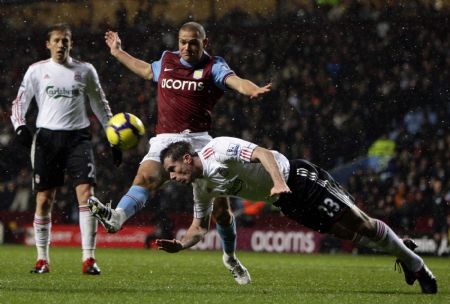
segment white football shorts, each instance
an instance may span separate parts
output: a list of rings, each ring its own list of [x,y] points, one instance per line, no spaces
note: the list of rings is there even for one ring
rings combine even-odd
[[[181,133],[167,133],[159,134],[155,137],[152,137],[149,141],[150,146],[149,151],[144,157],[141,162],[141,163],[147,160],[152,160],[160,162],[160,154],[162,150],[166,148],[170,144],[176,142],[182,141],[186,141],[190,143],[193,147],[196,152],[198,152],[213,138],[206,132],[199,132],[191,133],[186,131]]]

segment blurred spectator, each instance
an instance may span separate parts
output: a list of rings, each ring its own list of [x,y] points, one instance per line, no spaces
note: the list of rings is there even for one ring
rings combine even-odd
[[[32,199],[31,190],[31,183],[29,179],[29,171],[24,167],[20,172],[19,176],[17,177],[17,181],[16,185],[14,198],[10,207],[9,210],[13,212],[17,211],[18,212],[22,212],[31,209],[30,203]]]
[[[431,182],[433,193],[430,201],[432,213],[431,212],[432,227],[434,235],[433,236],[436,242],[436,254],[440,256],[448,253],[448,237],[449,223],[448,223],[450,212],[448,197],[446,197],[443,191],[442,186],[442,181],[438,179],[433,179]]]
[[[8,181],[6,182],[0,182],[0,195],[1,201],[0,206],[1,206],[0,210],[9,210],[12,203],[14,199],[16,191],[16,183],[13,181]]]
[[[368,156],[369,163],[369,167],[378,172],[383,170],[387,167],[388,163],[394,154],[395,150],[395,142],[391,139],[388,138],[386,134],[384,134],[379,138],[369,147]]]
[[[449,58],[450,38],[447,27],[450,11],[427,5],[422,1],[412,1],[405,4],[367,5],[359,1],[345,1],[346,7],[337,6],[330,10],[307,6],[272,19],[256,18],[244,12],[227,14],[204,25],[212,40],[211,54],[221,53],[238,74],[250,74],[255,81],[261,83],[271,80],[274,84],[273,92],[257,105],[245,102],[242,96],[227,93],[214,109],[215,121],[211,135],[240,137],[259,144],[280,147],[280,151],[289,157],[300,155],[328,169],[352,161],[365,154],[376,140],[384,135],[395,141],[395,149],[389,141],[388,155],[393,157],[380,173],[373,170],[365,174],[357,170],[350,178],[347,186],[361,208],[388,221],[397,221],[401,227],[415,229],[416,218],[432,216],[431,209],[426,207],[432,200],[431,180],[438,179],[442,182],[441,196],[450,192],[450,103],[450,62]],[[96,66],[106,92],[116,111],[127,111],[138,115],[148,126],[146,138],[152,136],[156,119],[155,104],[156,93],[148,84],[125,72],[119,64],[112,60],[106,46],[98,42],[98,37],[114,23],[106,22],[93,30],[73,29],[79,40],[90,42],[77,44],[74,51]],[[177,26],[164,19],[152,20],[151,5],[141,0],[140,11],[134,15],[132,28],[127,21],[132,12],[121,9],[117,13],[120,31],[130,51],[140,58],[156,58],[162,48],[175,46]],[[6,31],[1,39],[10,47],[2,49],[0,84],[2,101],[15,95],[23,74],[33,58],[44,56],[39,37],[43,25],[33,24],[16,32]],[[97,155],[98,195],[106,201],[117,201],[128,187],[138,164],[146,151],[147,143],[144,138],[137,149],[124,154],[124,166],[117,170],[107,161],[105,140],[99,126],[94,122],[92,132]],[[13,200],[16,180],[21,167],[28,164],[25,157],[10,141],[12,129],[9,120],[10,105],[0,105],[0,168],[3,178],[0,183],[1,209],[8,209]],[[191,196],[189,189],[170,187],[160,193],[161,200],[167,200],[167,213],[189,211]],[[61,193],[57,205],[69,205],[72,193]],[[7,184],[14,185],[13,194],[6,190]]]

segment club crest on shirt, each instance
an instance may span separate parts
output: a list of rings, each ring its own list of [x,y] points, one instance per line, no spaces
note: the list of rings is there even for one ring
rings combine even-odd
[[[81,82],[81,74],[78,72],[76,72],[74,76],[74,80],[80,82]]]
[[[196,79],[201,79],[203,76],[203,69],[198,69],[200,70],[195,70],[193,74],[193,78]]]
[[[237,144],[230,144],[228,148],[227,149],[226,154],[229,156],[234,156],[238,155],[239,151],[239,147],[241,147]]]

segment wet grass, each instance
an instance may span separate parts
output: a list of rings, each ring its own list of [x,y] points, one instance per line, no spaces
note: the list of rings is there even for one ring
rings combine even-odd
[[[29,271],[34,263],[35,253],[33,247],[2,245],[0,249],[0,303],[150,303],[331,303],[450,303],[450,258],[425,258],[428,264],[438,278],[439,290],[438,295],[421,295],[419,285],[410,286],[406,285],[401,274],[394,272],[393,258],[382,256],[320,255],[278,254],[240,252],[239,257],[249,270],[252,276],[252,284],[245,286],[238,286],[222,264],[220,252],[209,252],[187,251],[175,254],[143,249],[97,249],[96,257],[102,270],[101,276],[87,276],[81,274],[81,253],[79,248],[51,248],[51,273],[42,275],[30,274]]]

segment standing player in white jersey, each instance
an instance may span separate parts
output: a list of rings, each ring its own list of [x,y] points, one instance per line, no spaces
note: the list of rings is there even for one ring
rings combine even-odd
[[[105,206],[93,196],[88,203],[92,211],[100,220],[109,232],[115,232],[120,230],[125,221],[145,206],[151,191],[160,187],[169,178],[163,172],[159,161],[160,151],[170,143],[182,140],[191,142],[195,149],[200,149],[212,139],[208,133],[211,127],[211,113],[215,105],[226,89],[231,89],[251,98],[255,98],[270,91],[271,84],[260,87],[248,80],[238,77],[228,66],[223,58],[209,55],[205,50],[208,42],[203,26],[195,22],[188,22],[179,29],[178,52],[164,51],[160,60],[150,64],[135,58],[122,50],[120,38],[116,32],[107,32],[105,36],[107,45],[111,48],[111,54],[134,73],[147,80],[152,80],[158,83],[158,119],[156,129],[156,137],[151,138],[149,151],[142,161],[132,186],[118,204],[115,210],[111,210],[109,206]],[[227,199],[215,199],[213,215],[217,224],[217,230],[221,238],[224,252],[223,259],[225,265],[231,272],[238,284],[246,284],[250,282],[250,277],[247,271],[235,256],[236,238],[236,225]]]
[[[397,257],[397,262],[403,268],[406,283],[411,285],[418,279],[423,293],[437,293],[436,279],[420,257],[414,253],[415,243],[410,240],[403,241],[384,223],[367,215],[356,206],[350,194],[335,181],[328,172],[309,162],[301,159],[289,160],[278,151],[271,151],[241,139],[228,137],[218,137],[211,141],[197,154],[188,142],[173,143],[161,152],[161,162],[172,180],[186,184],[193,183],[195,207],[194,219],[185,236],[180,240],[157,240],[160,249],[172,253],[191,247],[201,240],[208,231],[213,198],[234,196],[257,201],[262,200],[271,202],[276,206],[289,218],[321,233],[329,233],[339,238],[349,240],[361,245],[387,252]]]
[[[29,150],[31,147],[31,158],[33,169],[33,186],[36,193],[36,209],[33,223],[37,252],[37,261],[32,273],[48,273],[50,269],[49,247],[51,236],[51,211],[57,188],[63,185],[65,170],[72,179],[79,206],[79,223],[81,232],[82,252],[82,273],[96,275],[100,274],[100,270],[96,263],[94,252],[96,245],[97,219],[91,213],[87,205],[88,198],[92,195],[95,182],[95,167],[93,151],[89,129],[90,124],[85,104],[88,99],[92,109],[104,129],[112,114],[95,69],[91,64],[78,61],[70,57],[72,45],[72,32],[67,24],[58,24],[49,28],[46,45],[50,52],[51,58],[34,64],[29,67],[20,86],[17,97],[13,102],[11,120],[16,131],[17,140]],[[33,96],[39,109],[36,123],[37,130],[34,137],[26,125],[25,116]],[[113,149],[113,157],[116,165],[121,163],[121,152]]]

